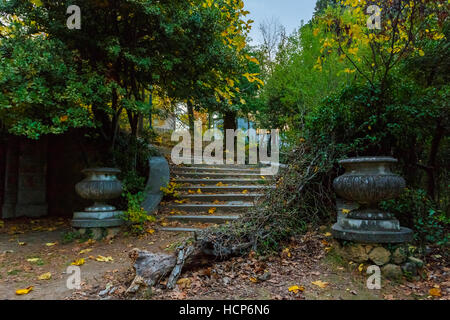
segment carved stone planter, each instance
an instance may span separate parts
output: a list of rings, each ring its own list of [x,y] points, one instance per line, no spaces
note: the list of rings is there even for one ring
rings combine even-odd
[[[82,198],[94,201],[94,205],[86,208],[84,212],[75,212],[72,222],[72,227],[83,228],[101,228],[114,227],[122,225],[124,221],[119,217],[123,212],[117,211],[115,207],[105,203],[106,201],[119,197],[122,192],[122,185],[116,176],[121,171],[114,168],[92,168],[83,170],[83,173],[86,174],[86,178],[75,186],[76,191]]]
[[[412,240],[412,230],[401,227],[398,220],[390,213],[382,211],[378,207],[379,201],[392,199],[398,196],[405,187],[405,182],[403,178],[391,172],[391,165],[397,163],[396,159],[388,157],[365,157],[363,158],[353,158],[340,161],[346,170],[345,174],[335,179],[334,184],[335,191],[341,198],[351,201],[350,205],[338,201],[338,221],[333,227],[333,234],[335,238],[367,243],[400,243]]]

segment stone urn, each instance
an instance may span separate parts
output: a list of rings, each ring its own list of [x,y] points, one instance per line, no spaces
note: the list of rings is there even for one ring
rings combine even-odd
[[[120,196],[123,190],[122,183],[118,180],[116,175],[121,172],[119,169],[111,168],[90,168],[82,171],[87,177],[83,180],[75,185],[75,189],[79,196],[85,199],[94,201],[93,205],[87,208],[82,212],[75,212],[72,222],[72,227],[87,228],[112,227],[123,225],[123,220],[119,217],[123,212],[117,211],[114,206],[106,204],[107,201],[114,199]]]
[[[391,166],[397,163],[396,159],[389,157],[362,157],[342,160],[340,164],[346,169],[346,173],[336,178],[333,185],[337,195],[348,202],[338,201],[338,221],[333,227],[333,234],[335,238],[367,243],[398,243],[407,242],[412,239],[412,230],[401,227],[399,222],[391,213],[382,211],[378,206],[379,201],[392,199],[398,196],[405,187],[405,179],[391,171]]]

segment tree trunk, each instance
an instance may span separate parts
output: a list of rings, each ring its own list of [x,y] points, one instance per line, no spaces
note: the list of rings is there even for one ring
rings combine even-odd
[[[436,200],[436,174],[438,170],[436,169],[437,164],[436,162],[439,149],[440,143],[445,133],[445,129],[443,125],[441,120],[439,120],[437,126],[431,145],[428,163],[427,164],[428,170],[426,170],[428,176],[428,180],[427,184],[428,184],[427,190],[429,195],[432,199]]]
[[[189,100],[187,103],[188,114],[189,128],[189,130],[191,135],[191,139],[193,139],[194,135],[194,110],[193,105]]]

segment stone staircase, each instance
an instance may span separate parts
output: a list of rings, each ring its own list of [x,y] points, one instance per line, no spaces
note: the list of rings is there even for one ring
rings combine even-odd
[[[176,191],[180,194],[177,198],[166,205],[166,209],[172,212],[165,219],[170,224],[176,224],[176,227],[163,227],[159,230],[174,232],[196,232],[202,228],[197,225],[223,224],[236,219],[242,214],[257,204],[258,199],[269,189],[275,188],[273,176],[261,176],[260,171],[261,167],[256,165],[203,165],[177,166],[171,166],[171,173],[172,181],[178,185]]]

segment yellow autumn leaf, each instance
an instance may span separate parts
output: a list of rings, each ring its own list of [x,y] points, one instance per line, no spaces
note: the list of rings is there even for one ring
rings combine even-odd
[[[147,233],[151,234],[155,233],[155,230],[153,229],[149,229],[148,228]]]
[[[182,199],[184,200],[175,200],[175,203],[179,204],[183,204],[188,201],[187,200],[187,199]]]
[[[419,50],[419,55],[421,56],[425,56],[425,52],[423,50]]]
[[[96,261],[103,262],[112,262],[113,260],[114,259],[110,256],[106,257],[99,255],[98,257],[97,255]]]
[[[243,189],[242,194],[248,194],[248,190],[244,190]]]
[[[15,291],[16,295],[23,295],[27,294],[31,291],[33,290],[33,286],[29,286],[31,287],[28,287],[24,289],[19,289]]]
[[[86,248],[88,249],[84,249],[79,252],[79,254],[84,254],[92,251],[92,249],[90,248]]]
[[[3,228],[4,226],[4,221],[0,220],[0,228]]]
[[[212,215],[213,214],[216,212],[217,208],[210,208],[208,211],[208,213]]]
[[[22,246],[26,245],[26,242],[18,242],[19,247],[20,246]]]
[[[71,265],[80,266],[84,264],[85,263],[85,259],[83,258],[76,260],[75,261],[71,263]]]
[[[29,262],[34,263],[39,261],[41,259],[39,258],[30,258],[26,260]]]
[[[326,237],[330,237],[333,235],[329,232],[328,232],[323,235]]]
[[[31,0],[31,3],[39,7],[40,6],[42,6],[42,1],[40,0]]]
[[[220,204],[220,201],[218,200],[216,200],[212,203],[215,204]]]
[[[258,282],[258,279],[254,277],[251,277],[249,278],[251,282],[256,283]]]
[[[288,248],[284,248],[286,249],[283,249],[282,253],[286,254],[288,258],[289,256],[289,258],[293,255],[290,253],[290,249]]]
[[[292,286],[288,288],[289,292],[294,292],[296,294],[300,291],[302,292],[306,289],[302,286],[299,286],[295,285],[293,286]]]
[[[351,213],[350,212],[350,210],[348,209],[342,209],[342,213],[345,214]]]
[[[58,243],[54,242],[56,243],[46,243],[45,245],[48,247],[54,246]]]
[[[202,193],[201,189],[198,189],[197,192],[197,194],[202,194]]]
[[[195,194],[195,191],[191,190],[188,190],[188,193],[191,194]]]
[[[441,297],[441,289],[439,288],[433,288],[429,290],[429,294],[432,296],[437,297]]]
[[[359,272],[362,272],[364,267],[364,264],[360,264],[358,268]]]
[[[39,280],[47,280],[51,279],[52,275],[50,272],[46,272],[48,273],[45,273],[39,276],[38,279]]]
[[[317,286],[321,288],[323,288],[327,287],[329,283],[328,282],[324,282],[320,280],[312,282],[312,284]]]
[[[183,288],[187,288],[190,287],[192,281],[190,280],[192,279],[186,278],[182,278],[180,279],[175,283],[178,285]]]

